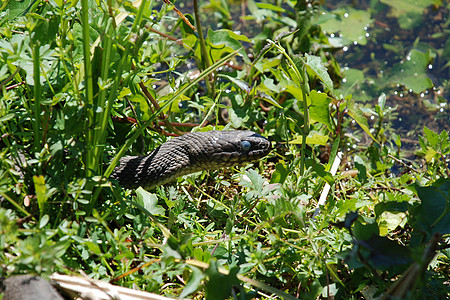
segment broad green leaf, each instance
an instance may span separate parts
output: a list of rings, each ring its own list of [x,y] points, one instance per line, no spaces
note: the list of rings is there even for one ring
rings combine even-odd
[[[214,31],[210,29],[208,31],[208,38],[211,44],[215,46],[219,46],[224,45],[230,48],[230,51],[229,51],[222,47],[218,50],[215,48],[211,50],[214,55],[215,52],[217,57],[214,60],[218,59],[222,57],[222,53],[227,53],[239,50],[239,54],[240,54],[246,63],[251,63],[240,41],[244,41],[248,43],[252,43],[247,37],[243,35],[239,35],[229,30],[225,29]]]
[[[101,255],[101,251],[97,243],[95,243],[91,241],[85,241],[85,244],[93,254],[97,255]]]
[[[129,96],[129,100],[138,104],[139,110],[140,110],[142,114],[141,116],[142,120],[147,120],[149,119],[151,114],[153,114],[150,109],[148,103],[144,97],[142,95],[138,94],[135,94],[130,97]]]
[[[345,44],[349,45],[355,42],[359,44],[364,45],[367,43],[366,34],[367,33],[366,29],[373,21],[370,17],[370,11],[366,10],[357,10],[349,7],[345,9],[338,9],[333,12],[333,18],[328,17],[326,21],[321,24],[321,28],[325,31],[330,34],[335,33],[339,33],[343,37]]]
[[[407,264],[412,262],[411,253],[407,247],[399,244],[395,241],[391,240],[386,237],[382,237],[374,233],[369,239],[364,241],[364,247],[366,247],[370,254],[368,259],[374,266],[378,268],[399,265]]]
[[[307,168],[312,167],[313,170],[323,179],[328,183],[331,185],[335,184],[334,183],[334,179],[330,172],[328,172],[326,171],[324,166],[315,162],[314,160],[310,159],[309,158],[306,162],[306,166]]]
[[[185,287],[181,293],[179,297],[180,299],[184,299],[191,294],[197,290],[202,286],[203,286],[202,282],[205,277],[205,274],[198,268],[194,266],[190,265],[187,266],[191,269],[191,273]]]
[[[365,101],[373,98],[367,96],[366,92],[360,88],[365,81],[365,77],[364,72],[358,69],[350,68],[344,71],[343,74],[345,76],[340,87],[336,93],[340,97],[344,99],[350,95],[354,95],[360,101]]]
[[[244,91],[245,93],[250,94],[251,90],[251,88],[248,83],[232,76],[229,76],[224,74],[220,74],[219,76],[227,79],[234,83],[237,87]]]
[[[437,153],[437,151],[432,148],[428,147],[425,152],[425,154],[424,158],[425,158],[427,162],[430,162],[434,157],[435,159],[435,157]]]
[[[348,113],[360,126],[373,140],[379,144],[379,143],[375,138],[370,131],[368,123],[362,111],[359,107],[355,102],[355,101],[349,99],[347,102]]]
[[[273,183],[283,183],[287,177],[290,172],[282,163],[278,163],[275,167],[275,171],[272,174],[270,181],[271,185]]]
[[[425,134],[427,140],[433,148],[436,148],[438,144],[439,140],[439,135],[428,128],[425,125],[423,130]]]
[[[377,223],[367,224],[362,224],[360,220],[356,220],[353,224],[353,230],[352,232],[356,239],[361,240],[368,240],[371,236],[380,234],[379,233],[379,228]]]
[[[362,159],[358,156],[355,156],[354,162],[355,160],[355,167],[358,171],[358,180],[362,183],[368,182],[367,181],[367,170]]]
[[[450,185],[450,180],[446,179],[442,185],[438,187],[437,186],[417,187],[416,188],[417,193],[421,201],[421,204],[413,210],[415,224],[414,228],[420,231],[424,230],[430,235],[435,233],[446,234],[450,234],[450,216],[449,205],[450,201],[449,197]]]
[[[6,15],[8,19],[13,20],[19,16],[24,15],[27,13],[35,1],[36,0],[25,0],[21,1],[11,1],[1,2],[0,7],[2,8],[0,11],[8,11],[8,14]],[[6,4],[6,6],[3,5]]]
[[[332,131],[332,126],[330,122],[330,117],[329,106],[331,99],[324,93],[320,93],[314,90],[310,92],[309,99],[310,99],[309,114],[310,118],[316,121],[326,125],[329,130]]]
[[[136,191],[137,196],[136,198],[136,202],[141,205],[149,212],[153,215],[159,215],[164,216],[165,214],[165,209],[161,206],[157,205],[158,200],[155,194],[149,192],[145,190],[141,187],[139,187]]]
[[[329,138],[329,136],[328,135],[324,135],[320,133],[313,131],[312,130],[306,138],[306,144],[313,145],[326,145]],[[300,136],[290,141],[290,143],[295,144],[302,144],[303,138],[304,137]]]
[[[239,270],[239,267],[232,267],[228,275],[223,274],[218,271],[217,264],[216,260],[211,260],[209,268],[204,272],[208,275],[209,279],[206,284],[206,295],[208,300],[218,300],[227,299],[231,294],[231,290],[233,286],[239,286],[240,282],[236,276]]]
[[[391,11],[388,15],[398,20],[399,24],[402,29],[412,29],[419,26],[423,22],[422,15],[427,7],[432,5],[436,2],[433,0],[417,0],[413,1],[407,0],[381,0],[381,2],[391,7]]]
[[[433,83],[427,74],[427,69],[428,65],[432,59],[432,55],[430,51],[426,52],[416,49],[412,49],[408,54],[405,60],[401,62],[394,65],[391,72],[392,72],[394,78],[389,79],[400,83],[404,85],[407,89],[412,89],[416,93],[420,93],[433,86]]]
[[[305,54],[306,58],[306,67],[307,65],[312,72],[319,78],[324,85],[326,89],[333,93],[334,92],[333,83],[330,77],[326,68],[323,63],[321,58],[317,56],[311,55],[307,53]]]
[[[406,222],[407,218],[406,214],[401,212],[395,213],[394,213],[386,211],[381,214],[379,222],[380,235],[384,236],[393,231],[399,226],[403,227]]]

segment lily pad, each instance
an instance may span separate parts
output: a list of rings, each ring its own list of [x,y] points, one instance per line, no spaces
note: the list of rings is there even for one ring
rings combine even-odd
[[[347,44],[345,45],[353,44],[355,41],[359,44],[364,45],[367,43],[366,34],[367,27],[374,21],[370,18],[370,11],[358,10],[349,8],[347,9],[340,9],[333,11],[334,17],[329,19],[321,24],[322,29],[329,34],[338,33],[342,36],[341,44]]]
[[[398,19],[398,23],[402,29],[412,29],[419,26],[422,22],[422,15],[425,9],[436,1],[431,0],[417,0],[413,1],[407,0],[381,0],[381,2],[391,7],[391,12],[390,10],[389,16],[393,17]]]

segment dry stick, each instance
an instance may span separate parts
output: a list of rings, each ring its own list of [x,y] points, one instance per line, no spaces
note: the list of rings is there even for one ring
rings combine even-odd
[[[183,41],[180,39],[175,38],[167,34],[166,34],[154,29],[148,25],[145,25],[145,28],[150,31],[159,35],[163,37],[173,41],[177,43],[177,44],[184,45]]]
[[[169,0],[163,0],[163,2],[169,5],[173,5],[173,8],[175,11],[180,17],[189,27],[195,31],[196,31],[196,29],[190,22],[183,14],[183,13],[176,8]]]
[[[157,111],[160,110],[160,106],[156,100],[151,94],[147,88],[141,80],[139,84],[140,87],[145,96],[149,99],[151,103]],[[172,131],[176,131],[177,135],[183,134],[182,132],[172,126],[168,121],[167,118],[169,117],[163,114],[165,113],[161,112],[159,117],[165,124],[168,129]],[[136,68],[134,64],[131,65],[132,69],[135,70]],[[149,106],[152,111],[153,112],[154,112],[152,108]]]

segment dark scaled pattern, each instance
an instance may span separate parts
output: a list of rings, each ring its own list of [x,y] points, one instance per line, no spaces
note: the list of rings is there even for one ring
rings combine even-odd
[[[248,130],[242,131],[238,130],[222,131],[214,131],[189,133],[172,139],[166,142],[146,156],[128,156],[121,158],[119,163],[110,176],[119,182],[124,188],[135,189],[141,186],[145,189],[150,190],[158,186],[172,181],[181,176],[205,170],[213,170],[253,162],[267,155],[271,149],[271,144],[269,140],[254,132]]]

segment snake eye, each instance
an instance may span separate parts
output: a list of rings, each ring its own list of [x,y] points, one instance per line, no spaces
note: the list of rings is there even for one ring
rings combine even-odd
[[[247,141],[243,141],[242,140],[241,145],[242,150],[246,151],[250,150],[251,146],[251,143]]]

